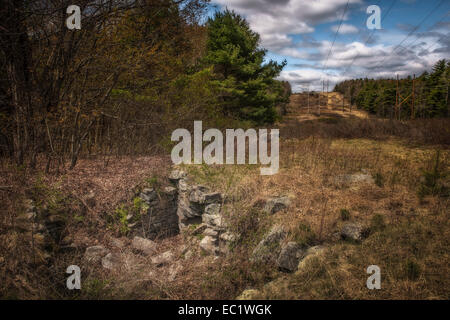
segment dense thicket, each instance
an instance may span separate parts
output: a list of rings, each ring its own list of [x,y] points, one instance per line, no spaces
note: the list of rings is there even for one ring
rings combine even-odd
[[[82,12],[81,30],[68,30],[65,25],[67,6],[74,4],[68,0],[15,1],[7,0],[0,10],[0,70],[3,75],[0,79],[0,152],[3,157],[14,157],[18,164],[26,164],[34,167],[39,157],[46,157],[47,168],[74,167],[80,155],[147,154],[158,149],[164,150],[170,142],[170,133],[174,128],[192,126],[193,120],[201,120],[217,127],[229,125],[234,121],[272,122],[275,118],[274,108],[287,98],[289,90],[274,79],[283,66],[272,62],[263,65],[265,51],[259,48],[259,38],[242,18],[229,12],[219,13],[204,26],[206,10],[209,0],[138,0],[128,1],[106,0],[99,1],[89,0],[76,1]]]
[[[412,76],[398,80],[398,91],[397,90],[397,79],[381,79],[377,80],[365,78],[366,79],[347,80],[336,85],[335,91],[342,93],[352,101],[357,107],[382,117],[395,117],[401,119],[420,118],[446,117],[450,116],[450,106],[448,96],[448,90],[450,79],[450,62],[443,60],[439,60],[434,66],[431,72],[425,72],[414,80]],[[396,110],[397,92],[398,92],[398,110]],[[413,79],[414,81],[414,91],[413,88]]]

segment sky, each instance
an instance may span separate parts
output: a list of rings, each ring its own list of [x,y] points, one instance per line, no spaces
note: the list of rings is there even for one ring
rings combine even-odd
[[[212,0],[211,12],[227,8],[231,9],[245,17],[253,30],[260,34],[262,47],[268,50],[266,58],[281,62],[285,59],[288,64],[279,76],[279,80],[289,81],[294,92],[322,89],[322,81],[328,82],[331,91],[335,84],[346,79],[359,78],[394,78],[397,74],[402,77],[415,74],[420,75],[424,70],[430,71],[434,63],[441,59],[450,59],[450,0]],[[371,14],[367,14],[367,8],[372,5],[378,5],[381,10],[381,29],[369,30],[366,24]]]

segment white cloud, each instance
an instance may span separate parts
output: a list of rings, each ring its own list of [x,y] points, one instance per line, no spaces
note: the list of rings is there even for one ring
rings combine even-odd
[[[263,47],[274,53],[287,58],[291,63],[288,67],[296,70],[284,70],[280,75],[280,79],[290,81],[294,91],[300,91],[305,89],[308,84],[312,90],[321,90],[321,79],[329,80],[331,90],[335,83],[346,79],[366,77],[371,78],[405,76],[415,73],[418,75],[426,70],[430,70],[433,64],[440,59],[450,58],[450,37],[446,36],[449,23],[445,22],[438,24],[430,31],[422,34],[418,32],[404,43],[404,47],[393,50],[405,37],[405,33],[398,29],[392,30],[380,30],[372,37],[370,42],[364,43],[366,39],[342,44],[342,38],[338,38],[327,61],[328,54],[332,45],[332,37],[327,41],[316,41],[315,34],[317,25],[325,23],[334,23],[330,30],[336,31],[348,0],[213,0],[213,2],[220,4],[245,16],[252,29],[260,34]],[[362,0],[349,0],[351,6],[343,20],[347,22],[349,13],[358,5],[357,10],[364,9],[367,3]],[[354,25],[347,23],[342,23],[339,34],[357,33],[358,29]],[[293,35],[301,35],[294,42]],[[323,70],[326,61],[327,70]]]
[[[245,15],[250,24],[251,28],[260,34],[262,39],[262,46],[270,50],[277,52],[280,48],[277,42],[273,42],[274,38],[281,39],[281,36],[288,39],[289,35],[298,34],[304,34],[314,32],[314,26],[320,23],[340,21],[348,0],[246,0],[213,0],[213,2],[234,10],[240,14]],[[350,4],[362,3],[362,0],[349,0]]]
[[[338,28],[339,30],[339,34],[353,34],[358,32],[358,28],[352,25],[348,24],[342,24],[340,28],[339,27],[339,25],[335,25],[331,27],[331,29],[333,32],[337,32]]]

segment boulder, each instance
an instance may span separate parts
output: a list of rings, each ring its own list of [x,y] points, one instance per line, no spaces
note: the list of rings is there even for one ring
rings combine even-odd
[[[204,200],[203,200],[205,204],[221,204],[224,198],[222,194],[217,192],[212,192],[214,193],[207,193],[203,195]]]
[[[219,248],[217,239],[213,237],[209,236],[205,236],[201,241],[199,245],[200,247],[205,253],[210,254],[217,255],[219,252]]]
[[[283,271],[291,272],[295,271],[298,267],[299,262],[304,255],[305,255],[305,251],[300,244],[293,242],[289,242],[283,246],[277,260],[277,264],[279,268]]]
[[[104,257],[101,260],[103,268],[110,270],[115,270],[120,269],[120,268],[122,265],[122,258],[120,254],[116,253],[109,253]]]
[[[180,274],[183,269],[183,266],[179,263],[175,263],[168,268],[168,275],[167,280],[170,282],[174,281],[179,274]]]
[[[208,228],[204,230],[203,234],[206,236],[210,236],[216,239],[217,239],[218,235],[219,237],[219,232],[216,230],[209,228]]]
[[[363,239],[367,237],[368,233],[368,229],[361,224],[359,223],[347,223],[343,225],[343,226],[340,233],[342,239],[346,240],[350,240],[358,242],[363,240]]]
[[[297,268],[297,272],[302,270],[310,260],[323,254],[325,250],[325,247],[321,246],[313,246],[315,247],[310,247],[306,252],[306,253],[299,263]]]
[[[176,188],[172,187],[165,187],[163,190],[164,194],[168,196],[169,198],[174,199],[176,197],[177,193],[178,193]]]
[[[231,242],[235,241],[237,237],[233,234],[229,232],[224,232],[220,234],[219,238],[224,241],[227,242]]]
[[[84,259],[91,263],[100,263],[103,257],[105,257],[109,252],[110,251],[103,246],[99,245],[95,246],[92,246],[87,248],[84,255]]]
[[[256,262],[268,262],[275,261],[278,257],[281,251],[281,247],[280,245],[282,241],[286,238],[287,232],[280,226],[274,226],[266,236],[264,237],[253,251],[251,258],[251,261]]]
[[[157,245],[154,241],[136,236],[133,240],[132,243],[132,248],[144,254],[145,255],[149,256],[155,253],[157,249]]]
[[[91,208],[95,207],[96,203],[96,196],[93,190],[91,190],[85,197],[85,202],[88,207]]]
[[[209,227],[205,224],[201,223],[201,224],[197,226],[192,230],[190,234],[194,236],[196,236],[201,234]]]
[[[112,238],[110,241],[110,245],[117,248],[121,249],[125,247],[125,244],[123,240],[115,238]]]
[[[255,300],[260,296],[261,292],[255,289],[248,289],[244,291],[235,299],[238,300]]]
[[[174,169],[169,175],[168,178],[170,181],[174,183],[178,183],[179,181],[187,176],[187,173],[183,171],[178,169]]]
[[[158,199],[158,195],[156,191],[152,188],[147,188],[143,190],[142,191],[139,196],[142,200],[149,204],[156,202]]]
[[[174,257],[173,253],[171,251],[167,251],[163,253],[153,257],[151,259],[152,264],[153,264],[159,267],[165,265],[166,265],[173,261]]]
[[[204,224],[205,224],[210,228],[217,230],[223,230],[224,228],[224,222],[222,221],[222,217],[220,213],[220,208],[222,207],[218,204],[210,204],[205,208],[205,212],[202,216],[202,220]]]
[[[193,257],[193,252],[190,250],[189,250],[185,253],[184,254],[184,259],[187,260],[188,260]]]
[[[335,182],[342,184],[354,185],[365,184],[374,184],[374,180],[372,176],[369,174],[367,170],[362,170],[361,172],[352,174],[339,175],[335,178]]]
[[[282,197],[271,198],[267,200],[263,208],[263,212],[270,214],[274,214],[290,206],[291,202],[290,198],[286,196]]]

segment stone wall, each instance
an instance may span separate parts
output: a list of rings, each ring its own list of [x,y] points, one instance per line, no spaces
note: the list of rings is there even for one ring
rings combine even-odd
[[[145,214],[141,217],[140,222],[132,226],[134,233],[149,239],[154,239],[167,237],[175,235],[179,233],[177,210],[177,204],[178,192],[176,188],[171,187],[167,187],[159,192],[152,188],[144,189],[139,196],[146,205],[147,209]]]

